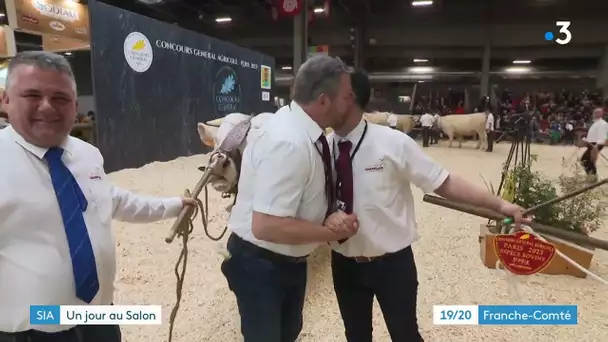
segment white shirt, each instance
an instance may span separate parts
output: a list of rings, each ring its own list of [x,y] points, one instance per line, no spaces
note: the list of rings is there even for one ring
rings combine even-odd
[[[486,124],[486,130],[493,131],[494,131],[494,117],[492,113],[488,113],[487,115]]]
[[[398,123],[398,116],[394,114],[390,114],[387,119],[387,123],[388,123],[390,127],[396,127]]]
[[[600,118],[595,120],[589,129],[587,135],[586,141],[592,143],[603,145],[605,144],[606,140],[608,140],[608,122]]]
[[[433,116],[427,112],[420,117],[420,122],[423,127],[432,127],[434,120]]]
[[[290,111],[281,110],[281,115],[274,115],[261,129],[258,138],[248,143],[243,154],[240,179],[238,185],[239,193],[228,223],[229,229],[243,239],[261,247],[280,254],[299,257],[309,255],[319,244],[287,245],[258,240],[252,234],[252,211],[280,217],[292,217],[322,224],[327,210],[327,199],[325,193],[325,172],[321,154],[321,146],[316,144],[323,131],[303,110],[298,104],[292,101]]]
[[[566,130],[571,131],[573,130],[573,125],[571,123],[567,123],[565,126]]]
[[[342,244],[331,243],[333,249],[340,254],[351,257],[360,256],[373,257],[398,251],[409,246],[419,238],[415,215],[414,202],[410,182],[427,193],[435,191],[448,177],[449,172],[425,154],[414,140],[407,135],[384,126],[368,123],[368,127],[359,149],[353,157],[354,191],[353,211],[359,218],[359,232]],[[358,126],[345,137],[353,143],[352,153],[363,133],[365,124],[363,120]],[[335,142],[331,145],[333,150],[341,138],[334,133],[328,137]],[[338,151],[332,151],[336,160]]]
[[[28,143],[10,126],[0,131],[0,153],[3,165],[0,170],[0,254],[0,332],[15,332],[33,329],[49,332],[65,330],[73,326],[42,325],[33,327],[29,324],[29,308],[30,304],[45,305],[87,305],[76,297],[71,257],[61,214],[46,162],[42,159],[47,150]],[[111,185],[107,180],[103,168],[103,159],[98,149],[76,138],[70,137],[63,146],[64,152],[63,160],[78,182],[88,201],[88,207],[84,215],[95,257],[100,289],[96,296],[90,304],[111,304],[113,300],[114,284],[116,269],[115,242],[111,227],[112,218],[123,221],[144,223],[177,216],[182,208],[181,198],[164,199],[143,197]]]

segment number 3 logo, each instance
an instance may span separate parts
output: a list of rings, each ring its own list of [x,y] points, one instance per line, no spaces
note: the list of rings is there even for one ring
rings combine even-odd
[[[559,38],[556,39],[555,42],[561,45],[563,45],[567,44],[571,41],[572,37],[572,33],[568,29],[571,23],[570,21],[556,21],[556,26],[560,27],[559,33],[565,35],[565,39]]]

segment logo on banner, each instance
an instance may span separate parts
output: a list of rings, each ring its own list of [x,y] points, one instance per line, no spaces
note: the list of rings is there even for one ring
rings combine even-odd
[[[56,21],[53,21],[49,23],[49,25],[52,29],[57,31],[61,31],[65,30],[66,26],[61,23]]]
[[[264,89],[270,90],[271,88],[271,67],[263,65],[261,65],[261,88]]]
[[[56,5],[47,3],[39,0],[32,1],[34,7],[41,15],[71,22],[79,20],[79,13],[77,10],[66,8]]]
[[[142,73],[149,69],[153,60],[153,52],[152,47],[148,39],[142,34],[138,32],[131,32],[126,38],[124,42],[124,53],[127,63],[134,71]]]
[[[218,116],[224,116],[231,113],[237,113],[241,111],[241,89],[237,74],[231,66],[223,66],[217,73],[215,78],[213,87],[214,91],[214,101],[215,111]]]

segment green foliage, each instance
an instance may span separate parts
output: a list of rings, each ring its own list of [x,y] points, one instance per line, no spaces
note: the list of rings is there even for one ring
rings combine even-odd
[[[541,208],[533,214],[536,222],[563,229],[571,230],[582,233],[587,234],[601,228],[603,221],[607,214],[608,199],[606,190],[600,187],[559,203]],[[536,156],[532,156],[530,163],[526,165],[516,165],[510,171],[513,175],[517,185],[514,202],[525,208],[529,208],[557,197],[561,194],[567,193],[581,188],[588,184],[586,176],[577,162],[570,166],[564,165],[564,169],[569,169],[570,176],[563,173],[556,182],[547,178],[540,173],[532,170],[532,165],[536,160]]]

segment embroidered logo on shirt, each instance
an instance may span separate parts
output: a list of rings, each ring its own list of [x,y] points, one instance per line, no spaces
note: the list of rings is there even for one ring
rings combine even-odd
[[[376,165],[372,165],[365,168],[365,171],[370,172],[375,172],[384,170],[384,166],[381,164],[374,164]]]

